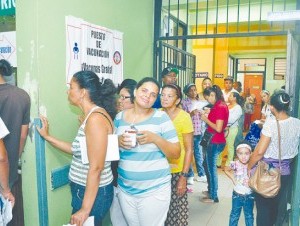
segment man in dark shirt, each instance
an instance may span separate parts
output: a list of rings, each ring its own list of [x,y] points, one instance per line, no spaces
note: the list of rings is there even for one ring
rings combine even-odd
[[[164,68],[161,74],[162,78],[163,85],[174,84],[178,83],[177,82],[177,76],[179,72],[178,69],[170,67],[165,67],[167,68]],[[159,108],[163,107],[161,105],[160,98],[160,94],[159,94],[153,106],[151,107],[155,108]]]
[[[18,180],[18,162],[24,148],[28,132],[29,125],[30,119],[30,98],[28,94],[23,90],[15,86],[6,83],[4,77],[12,75],[12,68],[9,62],[1,58],[0,63],[0,116],[4,122],[7,128],[11,133],[5,137],[4,141],[7,151],[9,163],[9,184],[16,199],[16,203],[13,212],[13,220],[7,225],[16,225],[20,226],[23,225],[19,222],[15,222],[15,219],[22,219],[23,222],[23,214],[22,191],[20,188],[21,184]]]

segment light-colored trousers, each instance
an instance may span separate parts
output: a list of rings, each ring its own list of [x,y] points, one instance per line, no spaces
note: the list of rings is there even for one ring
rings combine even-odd
[[[142,197],[130,195],[124,192],[120,188],[118,194],[119,202],[128,225],[133,226],[163,226],[166,219],[169,208],[171,195],[171,183],[169,183],[153,192],[149,195]]]
[[[110,208],[110,215],[111,221],[113,226],[128,226],[128,225],[123,214],[121,207],[119,203],[119,200],[118,195],[120,191],[117,187],[114,187],[114,195],[112,204]]]

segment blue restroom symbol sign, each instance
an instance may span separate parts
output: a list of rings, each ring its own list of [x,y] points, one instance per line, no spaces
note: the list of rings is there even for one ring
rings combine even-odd
[[[78,56],[79,50],[77,42],[74,43],[73,51],[74,55],[74,59],[78,59]]]

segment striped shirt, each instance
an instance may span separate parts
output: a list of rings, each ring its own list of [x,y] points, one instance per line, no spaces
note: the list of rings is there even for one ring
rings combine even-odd
[[[131,195],[145,196],[150,194],[165,185],[169,184],[171,180],[170,169],[166,156],[153,142],[148,144],[140,145],[131,149],[127,150],[120,147],[120,158],[118,170],[118,185],[123,191]],[[151,117],[134,125],[139,131],[147,130],[159,135],[166,140],[173,143],[178,143],[178,138],[174,126],[168,115],[165,112],[155,109]],[[123,119],[123,112],[120,112],[116,117],[114,121],[116,132],[119,135],[123,134],[126,130],[130,128],[130,124]]]
[[[89,163],[85,164],[82,163],[82,161],[80,145],[79,141],[80,137],[85,137],[84,126],[85,128],[85,123],[82,123],[74,140],[71,147],[73,155],[70,169],[69,174],[69,180],[73,182],[79,184],[83,186],[86,186],[88,170],[89,170]],[[113,179],[113,177],[111,169],[111,162],[105,162],[104,168],[100,176],[100,182],[99,187],[102,187],[107,185],[111,183]]]

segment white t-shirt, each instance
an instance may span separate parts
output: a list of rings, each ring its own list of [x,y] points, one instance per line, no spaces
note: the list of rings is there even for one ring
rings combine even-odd
[[[262,114],[265,115],[266,119],[271,118],[275,119],[275,118],[270,109],[270,105],[269,104],[265,104],[267,105],[264,105],[261,111]]]
[[[239,120],[238,119],[242,116],[243,112],[241,106],[238,104],[233,107],[234,108],[229,109],[229,115],[227,127],[228,126],[232,127],[230,128],[237,127],[239,123],[238,122]]]
[[[229,94],[230,96],[231,92],[235,92],[238,93],[238,91],[233,88],[232,87],[231,91],[227,92],[225,92],[224,88],[222,91],[224,99],[227,104],[229,104],[228,102]]]
[[[9,134],[9,132],[2,119],[1,118],[0,116],[0,139],[4,138],[5,136]]]
[[[287,119],[279,121],[281,141],[281,159],[290,159],[294,157],[298,154],[298,150],[300,135],[300,120],[294,117],[290,117]],[[279,159],[278,137],[278,133],[276,119],[270,118],[266,120],[264,126],[263,124],[262,134],[266,136],[271,138],[271,141],[264,155],[265,158]]]

